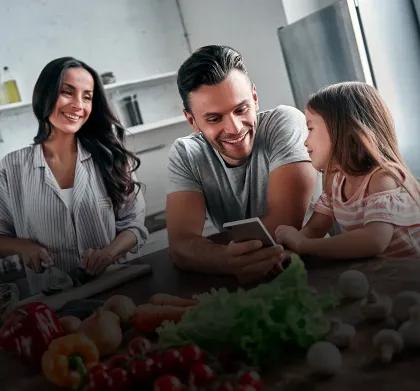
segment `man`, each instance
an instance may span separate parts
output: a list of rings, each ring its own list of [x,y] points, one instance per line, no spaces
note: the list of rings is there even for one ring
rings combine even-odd
[[[177,139],[171,148],[168,165],[170,185],[167,201],[167,223],[171,258],[180,268],[211,273],[233,274],[242,282],[261,279],[275,267],[284,256],[282,247],[262,248],[262,242],[255,240],[237,243],[217,244],[202,236],[206,213],[220,231],[224,222],[259,216],[272,235],[278,224],[287,224],[300,228],[314,188],[316,176],[304,146],[306,128],[304,115],[295,108],[283,106],[257,114],[258,100],[255,86],[250,80],[240,54],[230,47],[213,45],[200,48],[185,61],[178,71],[178,88],[185,108],[184,113],[194,131],[192,135]]]

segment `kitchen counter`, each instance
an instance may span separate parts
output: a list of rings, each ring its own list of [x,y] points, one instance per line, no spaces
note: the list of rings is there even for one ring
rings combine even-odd
[[[302,359],[289,363],[279,368],[275,368],[264,374],[266,385],[265,390],[321,390],[325,391],[348,390],[368,391],[377,390],[417,390],[420,379],[420,353],[405,352],[388,365],[380,365],[374,360],[371,345],[372,336],[381,328],[381,323],[366,323],[361,317],[359,309],[359,302],[352,302],[341,306],[335,311],[343,320],[351,323],[356,327],[357,333],[351,348],[343,351],[343,366],[339,374],[329,379],[322,379],[312,376]],[[185,296],[207,291],[211,288],[227,287],[230,291],[237,288],[237,283],[233,278],[226,276],[216,276],[180,271],[169,260],[168,251],[164,249],[145,256],[140,261],[149,264],[154,268],[152,274],[146,275],[94,296],[95,299],[104,299],[114,294],[124,294],[132,297],[137,304],[145,303],[153,293],[161,292]],[[376,260],[362,261],[324,261],[306,260],[310,285],[323,293],[334,287],[341,272],[350,269],[356,269],[366,273],[371,284],[379,294],[388,294],[393,296],[402,290],[420,290],[420,261],[380,261]],[[4,353],[0,353],[0,382],[3,390],[12,390],[55,389],[40,375],[34,374],[30,369],[23,367],[17,360]]]

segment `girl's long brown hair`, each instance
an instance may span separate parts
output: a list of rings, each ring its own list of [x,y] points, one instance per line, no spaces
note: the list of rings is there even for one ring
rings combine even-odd
[[[311,96],[307,104],[307,109],[320,115],[326,124],[332,143],[332,151],[325,175],[326,179],[332,175],[334,165],[338,165],[345,173],[355,176],[367,175],[373,168],[380,167],[392,176],[400,185],[404,187],[419,205],[420,186],[404,162],[398,148],[398,144],[394,125],[391,113],[375,88],[365,83],[359,82],[343,82],[326,87]],[[404,183],[391,167],[396,165],[403,173],[406,179]]]

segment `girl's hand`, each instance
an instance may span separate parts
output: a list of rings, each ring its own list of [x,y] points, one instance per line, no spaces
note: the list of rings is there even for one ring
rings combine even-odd
[[[50,254],[46,248],[42,246],[37,243],[30,240],[22,239],[19,243],[19,250],[18,252],[23,262],[29,267],[38,273],[42,271],[42,264],[50,265],[53,264],[53,260]]]
[[[89,249],[84,252],[82,256],[81,266],[86,270],[86,272],[92,275],[96,275],[102,273],[108,266],[114,262],[114,258],[109,248],[105,247],[101,249]]]
[[[300,253],[303,241],[305,240],[305,236],[293,226],[281,225],[276,228],[275,233],[275,238],[278,243],[283,245],[294,252]]]

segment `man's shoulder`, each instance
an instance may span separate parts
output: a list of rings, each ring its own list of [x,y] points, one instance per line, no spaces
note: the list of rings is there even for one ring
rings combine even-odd
[[[305,123],[305,118],[303,113],[298,109],[294,107],[285,105],[279,105],[274,108],[264,111],[258,113],[258,126],[261,127],[269,126],[277,124],[277,126],[288,126],[292,125],[296,126],[297,123],[300,126]]]
[[[195,156],[201,156],[202,152],[209,148],[208,144],[201,133],[192,133],[192,134],[178,138],[174,141],[171,147],[171,155],[183,155],[192,157]]]

